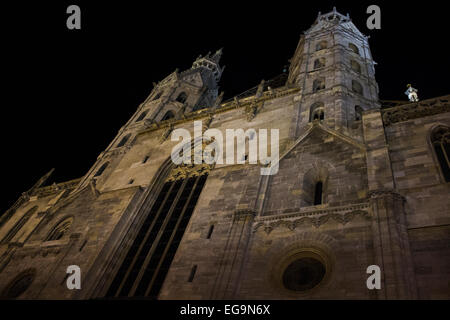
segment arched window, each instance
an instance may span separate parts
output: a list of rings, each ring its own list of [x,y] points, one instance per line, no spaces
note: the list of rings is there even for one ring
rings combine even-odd
[[[352,91],[360,95],[363,95],[363,88],[361,84],[357,81],[356,80],[352,80]]]
[[[33,268],[26,270],[22,272],[11,281],[6,287],[2,293],[0,297],[2,299],[13,299],[17,298],[25,292],[30,286],[34,280],[37,271]]]
[[[109,164],[109,162],[105,162],[99,169],[95,174],[94,177],[98,177],[98,176],[102,175],[102,174]]]
[[[169,110],[169,111],[166,112],[166,113],[161,120],[162,121],[164,121],[175,117],[174,113],[173,112]]]
[[[313,92],[316,92],[325,89],[325,80],[324,78],[321,78],[314,80],[313,85]]]
[[[326,58],[319,58],[314,61],[314,69],[319,69],[325,67],[326,60],[324,59]]]
[[[162,92],[158,92],[152,100],[156,100],[160,98],[162,94]]]
[[[361,68],[360,64],[355,61],[356,60],[351,60],[351,66],[352,70],[358,73],[361,73]]]
[[[362,120],[362,115],[363,109],[358,105],[356,105],[355,108],[355,120],[357,121]]]
[[[329,174],[327,168],[319,164],[304,173],[302,187],[303,192],[300,197],[301,199],[301,206],[313,206],[322,204],[326,203],[326,199],[327,181],[329,181]]]
[[[348,43],[350,44],[348,46],[350,50],[359,55],[359,50],[357,46],[352,43]]]
[[[68,217],[57,224],[48,235],[45,239],[45,241],[50,241],[57,240],[61,239],[64,235],[69,229],[73,221],[73,217]]]
[[[320,41],[320,42],[316,44],[316,51],[319,51],[327,48],[327,41]]]
[[[127,250],[119,268],[109,286],[106,297],[147,297],[156,299],[163,284],[168,271],[190,219],[194,211],[202,190],[207,179],[207,172],[200,175],[177,176],[176,180],[172,177],[161,181],[161,185],[155,188],[155,197],[151,196],[148,200],[151,205],[143,206],[143,221],[139,221],[137,232],[133,234],[134,240]]]
[[[117,148],[121,147],[126,144],[131,135],[132,134],[127,134],[127,135],[123,137],[117,146]]]
[[[431,137],[431,142],[434,148],[435,153],[438,161],[441,172],[446,182],[450,182],[450,128],[448,127],[440,126],[433,130]]]
[[[186,101],[187,97],[186,93],[185,92],[181,92],[176,99],[176,101],[183,103]]]
[[[148,112],[149,111],[145,111],[143,112],[142,112],[138,118],[137,117],[136,122],[142,121],[146,116]]]
[[[30,218],[36,211],[38,207],[34,206],[25,213],[14,226],[10,230],[4,238],[3,237],[2,243],[6,243],[10,242],[17,233],[26,223]]]
[[[320,181],[318,182],[317,182],[315,186],[314,197],[314,205],[318,205],[322,204],[323,187],[323,183]]]
[[[310,122],[316,120],[324,120],[324,104],[320,102],[317,102],[312,105],[310,109]]]

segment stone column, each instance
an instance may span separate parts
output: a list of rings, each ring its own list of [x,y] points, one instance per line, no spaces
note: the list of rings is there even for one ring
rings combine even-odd
[[[415,283],[415,279],[412,260],[406,226],[405,213],[404,206],[405,198],[393,190],[387,190],[370,191],[370,199],[372,214],[372,226],[374,249],[375,264],[381,268],[381,290],[377,291],[378,298],[383,299],[413,299],[417,298],[417,288]]]
[[[255,214],[254,210],[236,210],[232,217],[232,223],[228,237],[227,242],[221,262],[216,280],[211,297],[213,299],[234,299],[237,295],[244,265],[247,248],[251,235],[251,229]]]

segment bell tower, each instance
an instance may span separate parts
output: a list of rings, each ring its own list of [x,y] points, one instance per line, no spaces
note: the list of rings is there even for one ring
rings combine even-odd
[[[325,14],[319,13],[315,22],[301,37],[295,53],[292,59],[289,71],[288,84],[301,88],[300,109],[297,129],[316,119],[331,128],[342,131],[354,127],[355,123],[361,120],[362,112],[366,110],[379,107],[378,96],[378,86],[375,79],[375,63],[372,58],[368,42],[368,38],[361,33],[352,22],[349,15],[339,14],[334,7],[332,12]]]
[[[212,107],[220,102],[223,95],[218,95],[219,84],[224,68],[218,65],[223,52],[221,48],[213,54],[209,52],[204,58],[200,55],[193,63],[191,68],[181,72],[177,69],[158,83],[154,83],[154,87],[145,101],[141,103],[134,114],[120,130],[108,147],[99,155],[95,164],[84,178],[82,186],[93,179],[96,188],[102,182],[115,165],[120,161],[121,157],[130,147],[137,134],[157,122],[178,120],[183,118],[184,114],[198,110]]]
[[[212,106],[218,96],[219,83],[224,67],[219,66],[219,62],[222,54],[222,49],[218,49],[212,56],[209,52],[204,58],[200,55],[193,63],[191,68],[182,72],[177,69],[164,79],[155,85],[150,95],[142,105],[142,112],[147,113],[145,118],[149,121],[156,122],[166,120],[173,118],[177,119],[181,118],[183,114]],[[139,119],[139,113],[135,116]]]

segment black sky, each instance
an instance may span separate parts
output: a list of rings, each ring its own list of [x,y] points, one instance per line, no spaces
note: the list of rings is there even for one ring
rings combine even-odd
[[[269,2],[225,1],[202,1],[166,2],[146,1],[135,3],[131,1],[107,2],[73,0],[56,2],[52,4],[34,1],[18,3],[2,7],[3,92],[1,132],[4,144],[2,162],[4,191],[0,203],[0,212],[4,211],[41,176],[53,167],[57,168],[51,181],[63,181],[81,177],[94,163],[99,153],[104,150],[122,126],[151,91],[153,82],[159,81],[177,68],[181,70],[188,69],[198,55],[224,47],[222,63],[227,65],[220,84],[228,98],[279,74],[294,52],[301,33],[312,25],[319,11],[328,12],[335,6],[343,14],[349,13],[359,30],[369,36],[372,53],[377,64],[376,76],[380,89],[380,99],[405,100],[404,92],[407,82],[418,88],[421,100],[450,93],[446,77],[450,70],[447,47],[448,37],[448,14],[441,1],[412,2],[402,1],[273,1]],[[66,8],[71,4],[80,5],[82,13],[82,30],[75,31],[66,29]],[[369,4],[379,4],[382,13],[381,30],[368,30],[366,9]]]

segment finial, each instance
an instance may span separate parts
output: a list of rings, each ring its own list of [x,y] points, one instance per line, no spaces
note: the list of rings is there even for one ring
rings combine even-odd
[[[333,13],[336,13],[336,7],[333,7]]]

